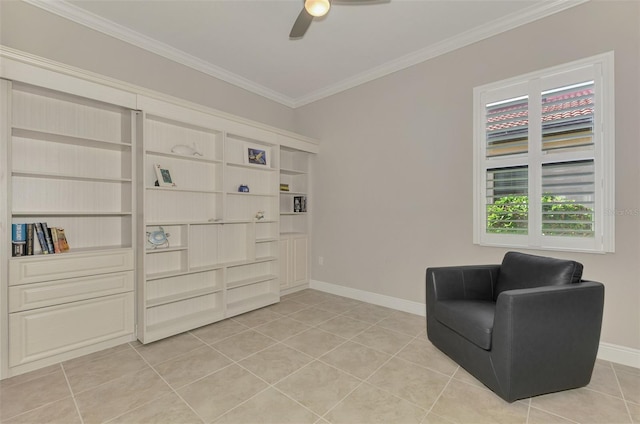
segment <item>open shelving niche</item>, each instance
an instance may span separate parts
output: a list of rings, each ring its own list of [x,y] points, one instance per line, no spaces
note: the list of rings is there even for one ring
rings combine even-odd
[[[278,259],[277,146],[238,136],[216,129],[207,116],[192,112],[185,113],[176,106],[163,105],[156,111],[145,110],[142,116],[143,162],[140,178],[144,192],[141,239],[139,253],[138,337],[144,344],[279,301],[278,274]],[[263,149],[272,162],[264,166],[250,164],[243,158],[248,144]],[[155,187],[156,176],[154,167],[157,163],[169,169],[175,187]],[[146,240],[147,233],[161,229],[168,234],[168,246],[154,247]],[[171,152],[176,144],[186,145],[198,151],[201,155],[184,155]],[[251,187],[248,193],[237,191],[241,184]],[[180,121],[166,117],[180,115]]]

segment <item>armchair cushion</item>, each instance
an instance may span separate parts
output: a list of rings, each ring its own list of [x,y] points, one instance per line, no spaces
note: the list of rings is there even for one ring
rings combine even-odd
[[[566,260],[532,255],[515,252],[508,252],[503,259],[496,285],[495,295],[494,301],[500,293],[507,290],[541,287],[541,286],[560,285],[579,283],[581,280],[583,268],[582,264],[571,260]]]
[[[445,300],[436,303],[435,312],[436,319],[441,323],[484,350],[490,350],[496,305],[493,301],[470,300]]]

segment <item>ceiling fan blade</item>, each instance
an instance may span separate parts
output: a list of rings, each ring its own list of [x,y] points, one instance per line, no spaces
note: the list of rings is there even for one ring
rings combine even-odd
[[[293,26],[289,36],[291,38],[301,38],[305,34],[311,23],[314,17],[308,13],[305,8],[303,8],[297,18]]]

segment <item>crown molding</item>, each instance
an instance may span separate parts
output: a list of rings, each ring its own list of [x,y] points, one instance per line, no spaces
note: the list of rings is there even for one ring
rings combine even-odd
[[[299,98],[295,99],[256,83],[229,71],[120,25],[79,8],[63,0],[22,0],[25,2],[62,17],[166,58],[289,107],[294,108],[300,107],[412,66],[463,47],[587,2],[591,0],[557,0],[541,2],[527,9],[470,30],[418,51],[403,56]]]
[[[170,46],[80,8],[62,0],[22,0],[27,3],[97,31],[158,55],[254,93],[289,107],[293,107],[294,99],[256,83],[213,64],[202,60],[181,50]]]

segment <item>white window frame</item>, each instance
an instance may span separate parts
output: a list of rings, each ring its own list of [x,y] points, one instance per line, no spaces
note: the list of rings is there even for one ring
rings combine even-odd
[[[614,92],[614,52],[608,52],[603,54],[501,81],[474,88],[474,160],[473,164],[474,186],[473,194],[474,214],[474,226],[473,243],[486,246],[599,253],[615,252],[615,135]],[[531,104],[540,104],[540,93],[549,88],[547,82],[558,84],[578,82],[575,78],[583,74],[594,80],[595,90],[594,131],[594,148],[587,155],[595,161],[595,236],[587,238],[541,235],[541,211],[535,199],[540,198],[542,189],[541,164],[566,160],[577,160],[585,157],[584,152],[553,153],[551,161],[541,149],[540,126],[530,124],[528,153],[516,154],[498,158],[486,158],[486,104],[527,93]],[[528,164],[529,173],[528,190],[530,202],[527,235],[487,233],[486,205],[487,195],[487,169]],[[529,117],[530,122],[540,122],[540,116],[534,116],[532,112]]]

